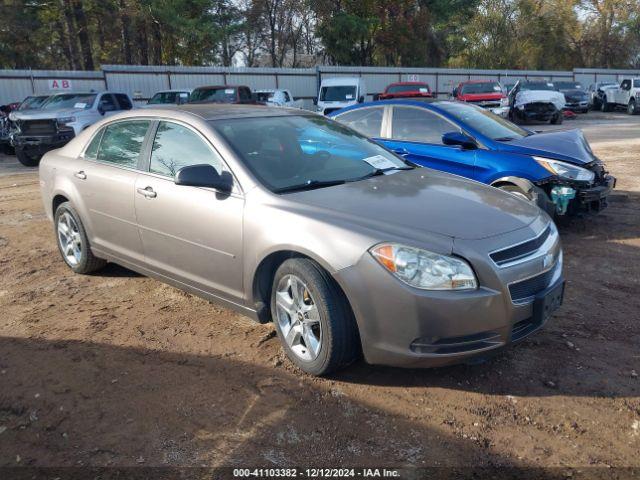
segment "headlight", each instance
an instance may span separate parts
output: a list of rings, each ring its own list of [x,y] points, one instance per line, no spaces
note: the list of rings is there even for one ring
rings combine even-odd
[[[509,99],[506,97],[501,99],[500,104],[501,107],[505,107],[509,106]]]
[[[562,178],[576,181],[591,182],[594,180],[595,176],[594,172],[565,162],[541,157],[534,156],[533,159],[550,172]]]
[[[370,250],[371,255],[384,267],[403,282],[414,287],[427,290],[464,290],[477,288],[477,282],[471,267],[462,259],[438,254],[424,250],[394,243],[378,244]]]
[[[522,110],[526,109],[525,108],[525,106],[523,105],[519,105],[518,104],[517,109]]]
[[[76,121],[76,117],[72,116],[68,116],[70,117],[65,117],[59,118],[57,119],[57,123],[61,124],[65,124],[72,123]]]

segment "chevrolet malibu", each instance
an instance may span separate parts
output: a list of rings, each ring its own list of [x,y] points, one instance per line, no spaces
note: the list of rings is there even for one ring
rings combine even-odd
[[[315,114],[289,109],[235,105],[186,105],[160,109],[135,110],[109,118],[87,129],[63,148],[47,153],[40,166],[40,184],[47,214],[54,224],[55,237],[63,260],[75,273],[90,274],[111,261],[228,307],[261,322],[272,321],[287,356],[305,372],[321,376],[344,366],[363,355],[369,363],[411,367],[457,363],[520,340],[540,328],[563,300],[562,253],[557,230],[546,213],[518,197],[460,177],[415,166],[345,126]]]

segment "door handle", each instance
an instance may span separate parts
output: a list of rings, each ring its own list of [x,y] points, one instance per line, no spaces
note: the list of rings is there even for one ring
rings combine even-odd
[[[74,176],[79,179],[84,180],[88,177],[87,176],[84,171],[79,171],[75,173],[74,172]]]
[[[397,149],[393,149],[393,152],[400,155],[404,156],[409,154],[409,151],[405,148],[395,148]]]
[[[158,195],[157,194],[153,189],[153,188],[149,186],[145,188],[137,188],[137,193],[141,194],[147,198],[154,198]]]

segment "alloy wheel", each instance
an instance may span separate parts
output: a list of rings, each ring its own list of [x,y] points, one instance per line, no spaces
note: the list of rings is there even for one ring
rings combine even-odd
[[[307,362],[315,360],[320,352],[323,338],[319,310],[306,284],[296,275],[289,274],[284,276],[278,283],[276,290],[276,316],[280,330],[285,341],[294,354],[302,360]]]
[[[70,213],[65,211],[58,217],[57,230],[59,245],[65,259],[69,265],[76,267],[80,262],[82,255],[82,239],[76,222]]]

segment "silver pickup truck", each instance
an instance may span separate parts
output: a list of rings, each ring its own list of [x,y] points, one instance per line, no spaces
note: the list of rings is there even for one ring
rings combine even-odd
[[[47,151],[62,147],[87,127],[109,115],[133,108],[133,102],[127,94],[107,92],[74,92],[56,94],[46,101],[41,109],[22,112],[18,111],[11,115],[17,129],[12,135],[11,142],[14,147],[18,160],[25,166],[37,166],[41,158]]]

